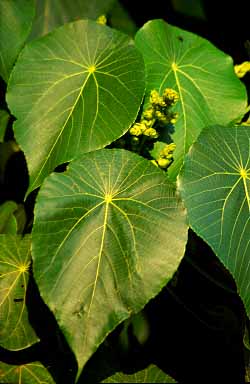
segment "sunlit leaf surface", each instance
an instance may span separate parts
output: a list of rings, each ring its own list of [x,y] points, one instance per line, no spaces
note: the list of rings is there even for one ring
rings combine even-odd
[[[122,135],[134,121],[138,112],[144,92],[144,70],[143,59],[134,46],[133,41],[126,35],[103,25],[99,25],[93,21],[79,21],[64,25],[50,34],[32,42],[25,47],[18,60],[9,82],[7,99],[11,110],[17,119],[14,125],[15,136],[26,156],[30,177],[30,191],[39,186],[45,177],[58,165],[72,159],[82,153],[88,152],[105,146]]]

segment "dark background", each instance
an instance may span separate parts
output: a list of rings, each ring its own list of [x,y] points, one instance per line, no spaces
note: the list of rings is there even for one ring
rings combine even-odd
[[[184,0],[180,1],[176,0],[155,0],[151,1],[129,0],[122,0],[120,1],[128,11],[130,15],[139,28],[150,19],[161,18],[169,23],[198,34],[208,39],[218,47],[230,55],[238,62],[249,59],[250,58],[244,46],[245,42],[250,39],[250,27],[249,29],[250,19],[249,13],[250,3],[248,0],[241,1],[205,0],[196,1]],[[190,16],[190,14],[195,14],[194,8],[201,4],[205,18],[201,19]],[[189,15],[185,11],[187,9],[189,9]],[[185,9],[181,4],[182,2],[185,6]]]

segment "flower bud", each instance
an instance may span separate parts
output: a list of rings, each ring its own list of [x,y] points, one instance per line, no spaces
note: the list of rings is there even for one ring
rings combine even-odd
[[[174,90],[170,88],[166,88],[163,94],[163,98],[165,102],[168,106],[171,106],[175,104],[179,99],[179,94]]]
[[[163,158],[159,158],[158,161],[158,165],[162,168],[166,168],[170,165],[172,161],[168,159]]]

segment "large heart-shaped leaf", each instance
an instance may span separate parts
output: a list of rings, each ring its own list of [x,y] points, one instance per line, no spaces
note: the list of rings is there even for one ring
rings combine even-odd
[[[176,383],[176,381],[168,375],[164,373],[161,369],[154,365],[150,365],[145,369],[132,374],[125,374],[121,372],[119,372],[106,379],[101,382],[103,383]]]
[[[48,33],[55,28],[68,22],[84,18],[96,19],[97,17],[110,11],[115,0],[74,0],[72,3],[72,0],[36,0],[36,16],[33,25],[31,34],[28,39],[33,39]]]
[[[27,160],[30,177],[30,191],[39,186],[45,177],[59,164],[71,160],[79,154],[103,147],[115,140],[125,132],[134,121],[138,112],[144,92],[144,69],[143,60],[130,38],[123,34],[106,26],[100,25],[93,21],[80,20],[63,26],[48,35],[30,43],[25,47],[16,64],[9,83],[7,99],[12,112],[17,118],[14,128],[16,138],[24,152]]]
[[[210,245],[218,257],[231,272],[237,283],[239,293],[245,305],[248,315],[250,315],[250,190],[250,126],[239,126],[228,128],[216,126],[202,132],[198,140],[191,148],[190,152],[185,158],[184,167],[179,180],[179,186],[188,214],[190,224],[194,231]]]
[[[152,297],[156,295],[173,275],[183,255],[186,241],[187,231],[184,212],[175,195],[175,186],[167,180],[165,173],[146,160],[128,151],[103,149],[83,156],[78,160],[72,162],[65,174],[52,174],[45,181],[38,195],[36,207],[32,239],[33,243],[32,248],[34,275],[42,297],[53,312],[78,361],[79,372],[89,358],[115,326],[135,312],[139,311]]]
[[[177,146],[174,156],[175,160],[168,171],[170,177],[175,178],[183,162],[183,157],[204,127],[214,123],[225,125],[243,116],[246,110],[247,102],[247,97],[245,88],[235,74],[231,57],[223,53],[208,41],[192,33],[170,25],[161,20],[156,20],[146,23],[136,34],[136,46],[140,49],[145,61],[147,81],[146,90],[147,98],[152,89],[157,89],[161,94],[166,87],[172,88],[179,92],[180,99],[175,108],[179,115],[175,128],[173,139]]]
[[[29,235],[25,237],[9,235],[0,235],[0,346],[10,350],[19,350],[34,344],[38,339],[28,320],[28,314],[26,306],[26,297],[29,274],[29,266],[31,261],[30,248],[31,243]]]
[[[34,15],[34,0],[1,0],[0,3],[0,76],[7,82],[14,63],[26,40],[31,28]]]
[[[48,371],[40,362],[35,362],[29,363],[22,365],[14,365],[6,364],[0,361],[0,377],[1,383],[12,384],[51,384],[55,383]]]

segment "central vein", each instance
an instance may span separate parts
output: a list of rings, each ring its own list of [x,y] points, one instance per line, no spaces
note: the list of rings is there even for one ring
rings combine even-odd
[[[178,90],[179,95],[183,113],[184,127],[184,151],[183,156],[186,152],[186,148],[187,134],[187,127],[186,114],[183,97],[182,93],[181,86],[177,73],[178,69],[178,65],[174,62],[172,64],[172,68],[175,78],[176,83]]]
[[[247,178],[246,177],[242,177],[245,191],[247,201],[249,210],[250,213],[250,200],[249,193],[247,185],[247,180],[246,182]]]
[[[105,207],[104,220],[102,234],[100,248],[98,257],[98,261],[95,278],[94,285],[90,302],[88,312],[88,318],[90,313],[93,300],[95,295],[98,278],[99,276],[100,268],[102,257],[104,246],[105,237],[107,225],[108,217],[109,203],[110,203],[109,199],[105,199],[106,202]]]

